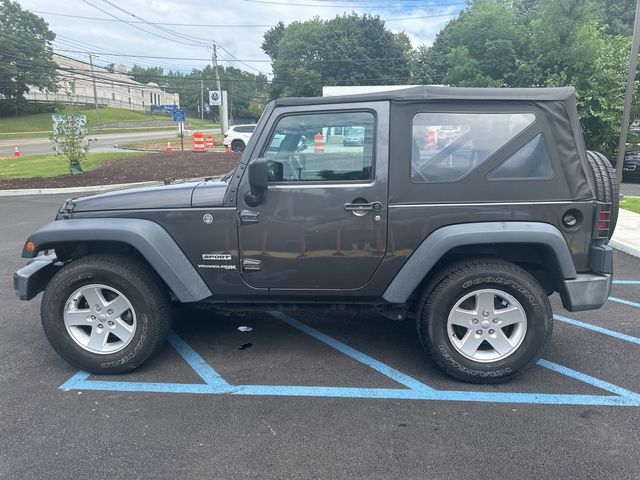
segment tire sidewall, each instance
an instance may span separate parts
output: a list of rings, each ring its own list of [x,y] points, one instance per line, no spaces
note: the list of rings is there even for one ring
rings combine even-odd
[[[127,278],[107,269],[88,265],[78,269],[71,265],[69,270],[63,269],[54,277],[45,291],[42,303],[42,323],[46,334],[55,350],[66,360],[73,365],[95,372],[113,373],[130,370],[139,364],[139,359],[147,357],[152,347],[149,341],[154,315],[146,293],[144,284],[137,285]],[[64,323],[64,307],[69,298],[77,289],[90,284],[101,284],[116,289],[124,295],[132,305],[136,316],[136,329],[133,339],[123,350],[109,354],[98,354],[87,351],[77,344],[69,334]]]
[[[426,332],[429,344],[428,348],[447,368],[455,371],[459,375],[488,381],[511,376],[528,367],[533,359],[537,358],[545,344],[550,321],[544,300],[540,299],[528,281],[516,277],[505,272],[495,273],[476,273],[456,279],[441,290],[437,289],[433,292],[434,298],[426,312],[427,317]],[[465,295],[481,289],[493,289],[505,292],[512,296],[521,304],[527,319],[527,329],[524,339],[518,348],[506,358],[486,363],[473,361],[458,352],[449,338],[447,324],[449,314],[457,302]]]

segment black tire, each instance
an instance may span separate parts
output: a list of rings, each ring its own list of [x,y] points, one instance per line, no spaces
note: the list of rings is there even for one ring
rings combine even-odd
[[[234,140],[231,144],[231,148],[233,152],[243,152],[245,148],[245,143],[240,140]]]
[[[600,201],[610,203],[611,207],[609,239],[612,237],[617,223],[619,208],[619,185],[617,181],[615,170],[608,159],[601,153],[594,151],[587,151],[587,156],[596,191],[595,190],[596,199]]]
[[[491,258],[478,258],[466,260],[449,265],[437,274],[427,288],[422,310],[418,313],[417,324],[419,336],[424,349],[447,374],[461,381],[472,383],[502,383],[521,375],[539,359],[552,334],[552,310],[547,296],[538,282],[523,269],[509,262]],[[454,344],[448,326],[449,315],[460,300],[473,292],[488,292],[499,291],[512,297],[523,311],[526,327],[520,341],[511,353],[494,361],[488,360],[475,361],[463,355]],[[482,339],[476,352],[481,354],[490,353],[492,346]],[[469,335],[474,335],[477,329],[486,328],[485,335],[496,331],[480,325],[476,327],[469,327]],[[515,327],[505,327],[505,337],[510,334],[515,341]],[[501,296],[491,297],[494,302]],[[461,332],[456,339],[464,336]],[[480,334],[475,338],[484,338]]]
[[[81,369],[97,374],[118,374],[128,372],[140,366],[162,347],[171,326],[171,315],[170,304],[167,290],[159,279],[141,262],[126,256],[97,254],[81,258],[70,263],[60,270],[49,283],[44,293],[41,306],[41,316],[43,328],[49,341],[58,354],[71,364]],[[126,345],[121,350],[110,353],[93,353],[73,338],[65,323],[64,317],[67,304],[77,292],[90,285],[103,285],[108,287],[102,291],[105,299],[110,288],[122,294],[132,307],[123,314],[135,319],[129,321],[133,324],[131,336]],[[90,327],[80,326],[89,338],[95,328],[106,328],[107,319],[93,320],[102,323]],[[107,333],[105,343],[110,346],[109,339],[120,340]],[[81,314],[91,307],[85,303]],[[80,302],[89,302],[85,298],[80,297]]]

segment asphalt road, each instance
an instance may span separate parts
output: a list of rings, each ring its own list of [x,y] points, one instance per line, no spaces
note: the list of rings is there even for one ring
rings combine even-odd
[[[98,152],[119,151],[113,146],[117,144],[126,144],[132,142],[148,139],[168,137],[175,134],[176,129],[166,129],[162,130],[157,130],[136,132],[92,134],[88,137],[94,140],[91,146],[91,152]],[[14,147],[18,146],[22,155],[34,155],[38,154],[51,153],[52,149],[50,140],[47,138],[23,138],[21,139],[0,139],[0,157],[13,155]],[[214,129],[201,130],[205,133],[220,133],[220,128]]]
[[[448,379],[423,356],[411,323],[394,323],[377,316],[328,313],[290,313],[300,324],[263,313],[225,317],[202,311],[184,310],[176,318],[174,346],[187,345],[181,356],[171,345],[145,367],[125,376],[83,379],[50,349],[39,324],[39,297],[31,302],[18,302],[12,290],[11,273],[24,263],[19,257],[22,242],[33,229],[51,219],[64,197],[7,197],[0,202],[0,321],[0,479],[29,478],[242,479],[335,478],[478,479],[501,478],[570,479],[640,479],[640,398],[626,391],[640,391],[640,285],[615,285],[613,296],[633,303],[610,302],[601,311],[580,313],[563,312],[554,296],[555,313],[585,323],[558,321],[545,360],[562,371],[537,366],[519,380],[500,386],[470,386]],[[407,388],[388,376],[391,368],[440,391],[469,396],[466,400],[389,398],[388,391]],[[238,388],[221,394],[205,387],[198,393],[175,393],[186,386],[204,386],[197,373],[212,367],[231,385],[254,385],[253,393]],[[640,281],[640,260],[616,253],[616,278]],[[330,397],[331,387],[377,388],[381,398]],[[367,357],[350,358],[344,344],[383,363],[376,371]],[[303,396],[289,393],[282,386],[316,386]],[[626,394],[627,406],[603,405],[617,399]],[[253,332],[239,333],[237,326],[252,326]],[[142,392],[153,381],[159,392]],[[314,338],[318,330],[330,336]],[[541,398],[564,399],[542,403]],[[239,351],[243,343],[253,346]]]

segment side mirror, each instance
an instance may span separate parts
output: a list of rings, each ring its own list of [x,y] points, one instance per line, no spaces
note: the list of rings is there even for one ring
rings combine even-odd
[[[268,187],[268,164],[266,158],[257,158],[250,163],[248,167],[248,178],[250,187],[250,191],[246,193],[244,198],[247,205],[254,207],[262,203],[264,195]]]

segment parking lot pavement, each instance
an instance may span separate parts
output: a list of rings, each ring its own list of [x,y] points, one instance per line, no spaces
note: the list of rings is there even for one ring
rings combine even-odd
[[[376,315],[327,312],[265,312],[226,316],[195,309],[180,309],[169,342],[160,356],[132,374],[110,377],[87,375],[65,364],[49,346],[39,325],[39,300],[19,303],[12,290],[11,273],[24,263],[19,257],[22,242],[32,230],[51,218],[64,197],[4,198],[0,204],[0,318],[3,334],[0,338],[0,478],[445,478],[450,479],[503,478],[640,478],[637,462],[640,454],[640,370],[640,260],[621,253],[615,253],[616,282],[610,302],[600,311],[577,313],[562,311],[557,297],[552,298],[556,319],[551,343],[540,364],[522,377],[504,386],[472,386],[448,379],[423,355],[411,322],[392,322]],[[253,327],[251,332],[238,332],[239,325]]]
[[[623,182],[620,187],[620,193],[626,196],[640,196],[640,183],[636,182]]]

